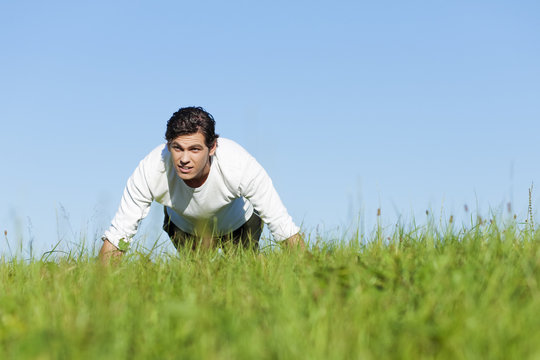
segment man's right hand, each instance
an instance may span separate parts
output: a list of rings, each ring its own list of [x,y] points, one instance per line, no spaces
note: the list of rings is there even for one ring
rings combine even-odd
[[[104,238],[103,244],[99,253],[99,258],[102,264],[106,265],[119,262],[123,255],[123,252],[120,250],[108,240]]]

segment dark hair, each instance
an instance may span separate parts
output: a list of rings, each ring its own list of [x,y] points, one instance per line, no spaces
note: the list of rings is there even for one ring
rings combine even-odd
[[[210,149],[219,135],[215,133],[215,121],[211,114],[206,111],[201,107],[184,107],[175,112],[168,121],[165,136],[166,142],[171,142],[180,135],[187,135],[201,132],[205,138],[205,144]]]

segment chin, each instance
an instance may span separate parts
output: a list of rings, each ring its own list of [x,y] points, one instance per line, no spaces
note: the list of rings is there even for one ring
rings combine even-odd
[[[177,171],[177,175],[180,179],[185,180],[191,180],[192,178],[191,176],[178,172]]]

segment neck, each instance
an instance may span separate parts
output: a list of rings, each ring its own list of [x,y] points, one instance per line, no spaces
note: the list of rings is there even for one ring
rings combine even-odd
[[[192,188],[197,188],[201,186],[205,183],[208,178],[210,171],[211,161],[209,160],[206,165],[202,174],[198,177],[193,179],[187,180],[183,180],[186,185]]]

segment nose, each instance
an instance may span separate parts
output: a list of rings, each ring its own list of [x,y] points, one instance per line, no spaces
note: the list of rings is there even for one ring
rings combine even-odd
[[[185,164],[189,163],[190,159],[189,160],[189,155],[187,151],[183,151],[179,159],[181,163],[181,164],[185,165]]]

